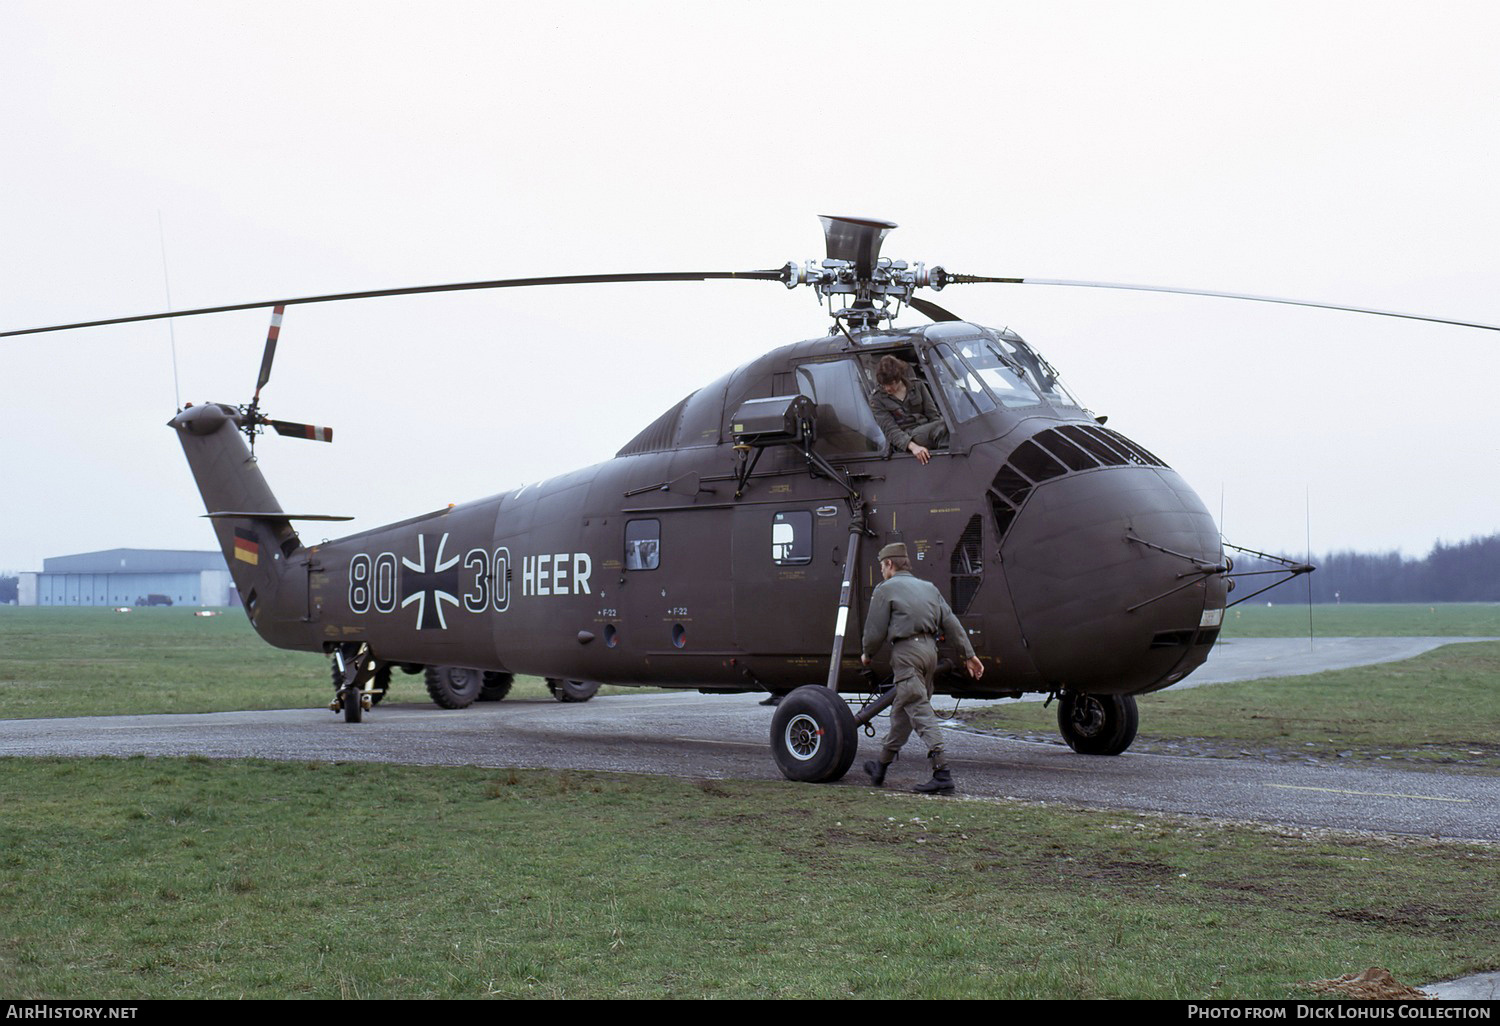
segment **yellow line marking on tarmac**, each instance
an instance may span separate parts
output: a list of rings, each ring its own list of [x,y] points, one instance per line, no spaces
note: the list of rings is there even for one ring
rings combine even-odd
[[[1319,787],[1273,784],[1266,785],[1275,788],[1298,790],[1315,791],[1331,793],[1353,795],[1403,798],[1456,803],[1472,803],[1472,799],[1438,797],[1399,793],[1366,792]]]
[[[765,747],[765,744],[761,742],[741,742],[713,739],[709,739],[682,737],[678,737],[673,740],[692,743],[717,744],[723,745],[753,747]]]

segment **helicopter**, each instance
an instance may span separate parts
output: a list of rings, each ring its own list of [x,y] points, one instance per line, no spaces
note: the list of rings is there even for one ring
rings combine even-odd
[[[273,319],[250,403],[186,405],[168,423],[177,433],[250,622],[267,643],[330,656],[334,711],[357,723],[384,695],[394,668],[425,673],[430,695],[447,708],[505,696],[516,673],[542,677],[560,700],[585,701],[600,684],[776,695],[769,745],[779,770],[792,781],[832,782],[848,773],[863,729],[894,699],[884,652],[868,670],[843,650],[880,578],[872,555],[888,542],[905,542],[917,573],[940,586],[986,671],[980,681],[967,676],[951,645],[934,683],[938,694],[978,698],[1055,697],[1060,735],[1079,754],[1117,755],[1129,749],[1140,723],[1136,697],[1177,684],[1206,661],[1229,607],[1314,569],[1310,564],[1226,544],[1204,503],[1164,460],[1109,425],[1066,390],[1056,369],[1016,332],[974,324],[914,293],[957,285],[1034,284],[1173,292],[1332,309],[1500,330],[1487,324],[1273,297],[1121,283],[972,276],[880,256],[892,221],[822,216],[827,258],[760,270],[609,274],[503,279],[266,301],[2,332],[2,336],[270,307]],[[764,281],[814,289],[833,319],[825,335],[777,347],[691,392],[626,442],[612,459],[497,495],[317,544],[304,544],[294,524],[351,518],[284,512],[263,476],[253,449],[262,432],[331,442],[330,428],[269,418],[259,409],[287,306],[474,289],[713,279]],[[877,364],[890,355],[907,364],[932,395],[949,436],[926,460],[893,448],[870,407]],[[1275,581],[1232,602],[1229,595],[1246,577],[1271,573]],[[903,307],[925,315],[930,324],[895,327]],[[1235,552],[1275,568],[1235,572]]]

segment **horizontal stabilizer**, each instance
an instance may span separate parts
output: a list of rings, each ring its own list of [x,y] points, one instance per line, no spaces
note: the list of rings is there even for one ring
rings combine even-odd
[[[218,511],[204,514],[205,517],[215,519],[244,518],[254,518],[288,520],[319,521],[348,521],[353,520],[354,516],[315,514],[292,514],[281,512]]]
[[[276,420],[267,421],[277,433],[286,436],[297,437],[332,443],[333,428]]]

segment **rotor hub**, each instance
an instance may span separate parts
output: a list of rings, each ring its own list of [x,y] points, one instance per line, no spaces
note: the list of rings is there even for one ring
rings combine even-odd
[[[790,260],[783,269],[783,282],[789,289],[809,284],[829,307],[836,324],[865,329],[893,319],[902,304],[909,303],[915,288],[926,287],[941,290],[951,279],[942,267],[882,258],[878,255],[885,236],[898,225],[886,221],[825,216],[821,216],[828,256],[821,261],[809,260],[800,265]],[[842,303],[835,308],[835,297]]]

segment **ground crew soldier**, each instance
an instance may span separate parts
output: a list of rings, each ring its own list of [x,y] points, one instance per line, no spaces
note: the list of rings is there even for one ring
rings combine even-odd
[[[889,639],[896,697],[890,709],[890,729],[883,741],[879,760],[867,760],[862,766],[875,786],[883,786],[885,774],[914,729],[927,745],[933,771],[931,780],[913,788],[922,793],[950,793],[955,789],[944,751],[943,734],[930,702],[937,663],[936,637],[940,633],[959,643],[965,654],[965,666],[976,681],[983,675],[983,665],[974,653],[967,634],[936,586],[912,575],[904,542],[887,545],[878,552],[883,580],[873,592],[862,638],[862,665],[870,666],[872,656]]]

